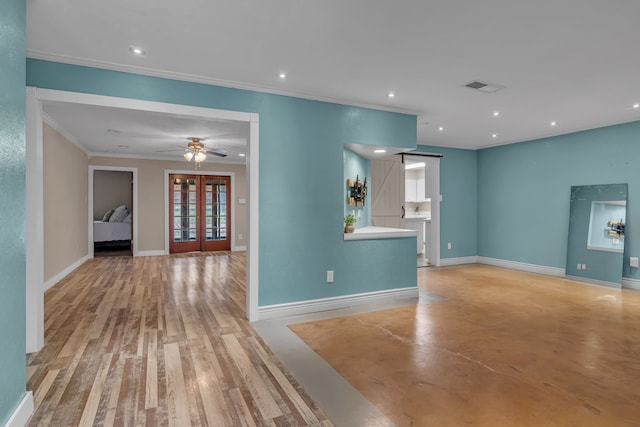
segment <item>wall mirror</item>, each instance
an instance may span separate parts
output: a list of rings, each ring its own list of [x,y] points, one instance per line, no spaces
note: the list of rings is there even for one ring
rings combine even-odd
[[[570,211],[566,271],[567,277],[586,282],[621,288],[622,282],[627,196],[627,184],[609,184],[601,185],[571,186]]]

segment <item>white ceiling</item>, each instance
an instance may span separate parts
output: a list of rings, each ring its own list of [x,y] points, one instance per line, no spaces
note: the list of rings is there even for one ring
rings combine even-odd
[[[90,155],[102,155],[122,157],[138,157],[181,160],[184,149],[192,136],[202,138],[206,149],[224,149],[227,155],[226,159],[210,155],[208,161],[231,163],[245,163],[245,157],[239,156],[246,153],[248,126],[246,122],[215,120],[117,108],[56,102],[48,102],[43,105],[44,117],[57,129],[64,131],[66,136],[70,138]]]
[[[530,1],[506,0],[407,0],[403,1],[363,0],[223,0],[135,0],[27,0],[27,49],[30,57],[103,67],[334,101],[418,114],[418,143],[465,148],[476,148],[503,144],[640,119],[640,110],[631,107],[640,101],[640,57],[636,41],[640,40],[640,0],[546,0]],[[507,87],[490,95],[463,86],[475,79]],[[144,57],[133,57],[128,47],[141,45],[147,53]],[[287,72],[287,79],[279,80],[279,72]],[[386,95],[392,90],[396,95],[392,100]]]

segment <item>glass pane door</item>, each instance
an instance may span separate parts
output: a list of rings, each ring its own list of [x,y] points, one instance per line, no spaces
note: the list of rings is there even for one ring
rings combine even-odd
[[[221,176],[202,176],[203,198],[203,227],[205,231],[203,241],[203,250],[230,250],[230,222],[227,217],[230,212],[230,200],[229,196],[230,178]]]
[[[171,186],[170,199],[170,252],[174,253],[200,250],[198,215],[198,177],[192,176],[176,175],[172,175],[170,179]]]

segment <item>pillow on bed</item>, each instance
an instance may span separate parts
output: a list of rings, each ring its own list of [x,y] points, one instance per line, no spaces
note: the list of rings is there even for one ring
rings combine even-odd
[[[123,219],[127,216],[129,212],[126,206],[122,205],[117,207],[109,219],[109,222],[122,222]]]
[[[114,209],[110,209],[104,214],[101,220],[103,222],[108,222],[110,218],[114,212]]]
[[[121,221],[124,223],[130,223],[132,222],[131,213],[129,212],[127,216]]]

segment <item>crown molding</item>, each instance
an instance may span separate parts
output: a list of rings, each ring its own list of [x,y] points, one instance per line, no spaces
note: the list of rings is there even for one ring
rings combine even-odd
[[[67,140],[79,149],[89,158],[90,154],[86,148],[72,135],[65,130],[61,125],[46,113],[47,112],[42,111],[42,117],[43,121],[47,124]]]
[[[385,105],[353,101],[346,99],[316,95],[308,93],[284,90],[272,87],[239,82],[196,75],[122,64],[85,58],[56,54],[29,49],[27,49],[27,58],[49,61],[68,64],[136,74],[203,84],[258,92],[337,104],[412,115],[420,115],[419,111],[394,107]]]

